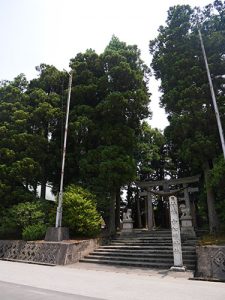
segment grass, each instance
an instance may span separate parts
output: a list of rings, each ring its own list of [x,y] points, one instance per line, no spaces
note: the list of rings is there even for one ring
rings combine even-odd
[[[203,236],[198,242],[198,243],[200,246],[215,245],[225,245],[225,232],[221,233],[215,234],[208,234]]]

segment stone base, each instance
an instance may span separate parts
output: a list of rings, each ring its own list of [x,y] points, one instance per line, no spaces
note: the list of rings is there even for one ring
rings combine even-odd
[[[199,278],[203,278],[209,280],[220,280],[225,281],[225,245],[210,245],[206,246],[197,246],[196,248],[197,258],[197,262],[196,277]]]
[[[192,227],[192,219],[189,217],[181,217],[181,227]]]
[[[64,227],[60,227],[56,228],[57,227],[49,227],[47,230],[45,237],[45,241],[54,241],[56,242],[64,240],[69,240],[69,228]]]
[[[172,266],[170,269],[170,271],[183,272],[187,271],[186,270],[186,267],[184,266]]]
[[[128,220],[124,220],[126,221],[123,221],[122,231],[131,232],[133,231],[133,221]]]
[[[195,231],[193,227],[181,227],[181,234],[182,238],[195,238],[196,236],[196,235]]]
[[[181,219],[181,234],[183,238],[195,238],[196,236],[196,234],[192,223],[192,219],[191,216],[182,216]]]

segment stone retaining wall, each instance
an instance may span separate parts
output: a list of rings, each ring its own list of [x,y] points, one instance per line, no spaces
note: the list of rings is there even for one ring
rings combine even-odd
[[[32,241],[10,240],[0,240],[0,259],[14,260],[19,261],[57,265],[62,265],[74,263],[80,260],[81,258],[89,253],[103,243],[102,239],[88,239],[90,240],[72,241],[53,242],[39,241]]]
[[[196,277],[205,278],[205,279],[220,280],[225,281],[225,245],[223,246],[210,245],[210,246],[196,246],[197,260]]]

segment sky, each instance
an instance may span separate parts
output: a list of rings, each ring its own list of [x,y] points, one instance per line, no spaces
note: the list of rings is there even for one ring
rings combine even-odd
[[[83,52],[87,49],[92,48],[98,53],[102,53],[109,42],[113,34],[123,41],[131,45],[136,44],[141,51],[143,60],[150,66],[151,58],[148,47],[149,41],[157,37],[157,31],[160,25],[164,25],[169,7],[178,4],[189,4],[192,6],[203,6],[209,4],[213,0],[99,0],[0,0],[0,20],[1,36],[0,59],[0,80],[11,80],[21,73],[24,73],[29,80],[37,76],[35,67],[43,63],[53,65],[60,70],[69,69],[69,63],[70,59],[75,57],[77,53]],[[152,94],[150,108],[153,113],[153,117],[149,122],[152,127],[156,127],[162,130],[168,124],[164,110],[159,107],[159,102],[160,94],[158,91],[159,83],[152,77],[150,78],[149,89]]]

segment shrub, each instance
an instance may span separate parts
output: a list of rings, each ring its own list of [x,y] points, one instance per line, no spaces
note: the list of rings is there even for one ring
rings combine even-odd
[[[26,202],[17,204],[6,210],[5,210],[0,222],[0,238],[21,238],[24,229],[31,225],[35,225],[42,224],[46,223],[47,218],[45,210],[46,210],[46,204],[39,200],[34,202]]]
[[[22,229],[30,225],[36,224],[39,223],[44,223],[45,215],[42,205],[40,201],[35,201],[37,202],[29,202],[19,203],[18,205],[14,205],[10,210],[10,214],[15,221],[18,227]]]
[[[37,224],[30,225],[24,228],[22,232],[22,238],[25,240],[39,240],[44,238],[46,232],[47,226],[45,224],[39,223]]]
[[[0,239],[15,239],[20,238],[20,231],[17,227],[15,223],[15,222],[10,221],[10,219],[5,217],[3,217],[0,227]]]
[[[95,236],[100,232],[101,222],[101,215],[97,212],[95,200],[95,196],[85,189],[74,185],[70,185],[66,190],[64,194],[63,201],[63,225],[70,228],[70,232],[72,236],[77,235],[81,235],[90,237]]]
[[[4,209],[3,212],[2,218],[0,220],[0,238],[3,239],[9,239],[20,238],[20,230],[15,220],[15,216],[13,214],[11,209]]]

